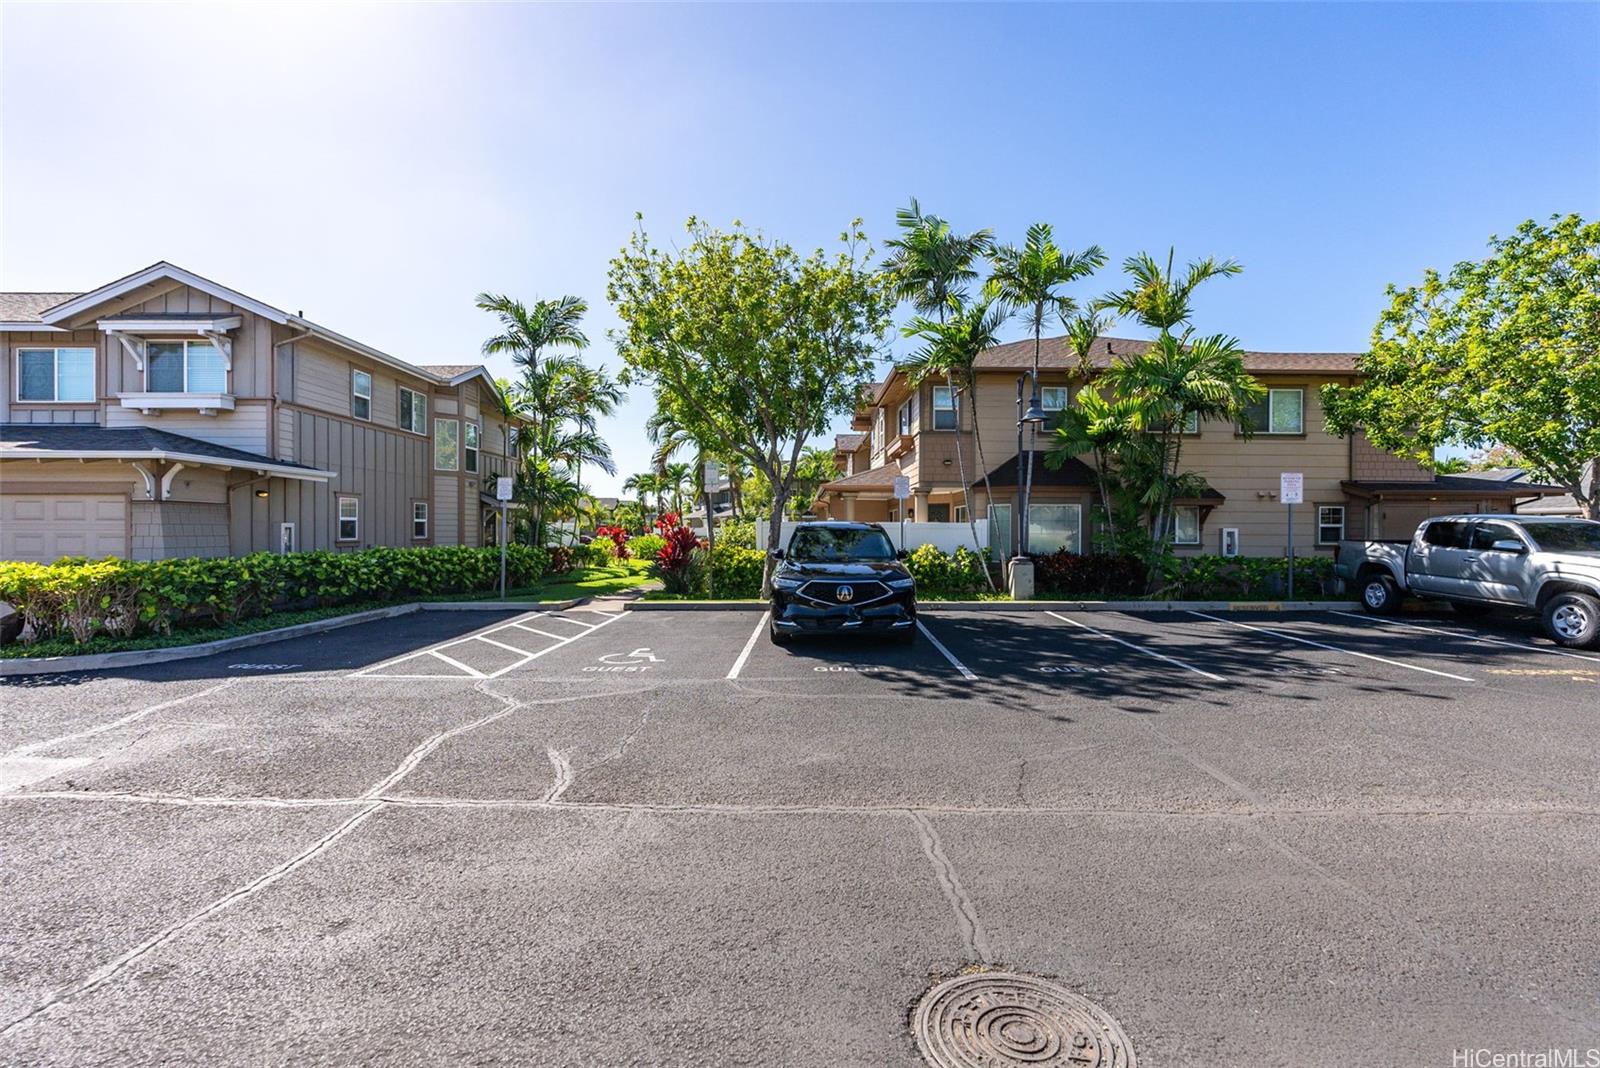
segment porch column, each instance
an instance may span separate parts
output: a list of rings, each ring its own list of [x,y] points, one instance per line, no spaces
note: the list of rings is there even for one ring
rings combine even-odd
[[[916,492],[913,497],[915,512],[914,516],[909,517],[912,521],[921,522],[926,522],[929,514],[929,494],[925,492]]]
[[[856,518],[855,514],[856,510],[856,500],[855,495],[851,494],[842,494],[843,510],[843,517],[845,520],[852,521]]]

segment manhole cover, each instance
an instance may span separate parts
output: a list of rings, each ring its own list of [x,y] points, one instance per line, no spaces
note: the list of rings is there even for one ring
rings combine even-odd
[[[1003,972],[983,972],[960,976],[938,984],[922,999],[915,1017],[916,1040],[923,1057],[935,1068],[1008,1068],[1014,1066],[1077,1068],[1134,1068],[1136,1062],[1131,1044],[1117,1023],[1098,1005],[1064,988],[1030,976]]]

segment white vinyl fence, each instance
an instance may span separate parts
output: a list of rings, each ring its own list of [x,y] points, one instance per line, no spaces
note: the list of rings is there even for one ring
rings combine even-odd
[[[925,544],[932,545],[944,552],[951,553],[960,545],[982,553],[988,549],[988,522],[981,520],[977,523],[978,542],[974,548],[972,527],[964,522],[908,522],[904,524],[904,545],[901,544],[901,523],[893,521],[885,521],[880,524],[887,533],[897,549],[903,548],[914,550]],[[756,547],[764,550],[767,544],[768,519],[757,518],[755,522]],[[797,521],[783,520],[779,545],[786,547],[794,529],[798,525]]]

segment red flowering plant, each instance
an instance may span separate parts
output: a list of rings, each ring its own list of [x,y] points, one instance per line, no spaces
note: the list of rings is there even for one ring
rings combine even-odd
[[[664,513],[653,524],[665,542],[657,555],[657,564],[667,593],[688,594],[697,592],[702,584],[705,570],[705,556],[701,541],[691,528],[680,524],[680,517],[675,513]]]
[[[629,536],[627,530],[623,526],[609,525],[605,525],[596,527],[595,534],[596,540],[604,539],[609,540],[613,547],[613,554],[616,559],[623,560],[629,559],[631,554],[627,546]]]

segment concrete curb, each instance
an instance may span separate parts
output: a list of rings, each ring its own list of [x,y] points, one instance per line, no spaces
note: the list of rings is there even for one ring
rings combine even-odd
[[[1360,609],[1358,601],[996,601],[947,601],[923,600],[918,602],[919,612],[1019,612],[1071,611],[1082,612],[1107,611],[1123,612],[1212,611],[1255,611],[1274,612]],[[768,606],[764,601],[636,601],[625,606],[627,611],[766,611]]]
[[[517,610],[563,610],[588,602],[587,597],[553,602],[517,601],[411,602],[213,641],[166,648],[71,656],[0,659],[0,678],[47,674],[71,673],[181,661],[330,631],[354,625],[426,611]]]

